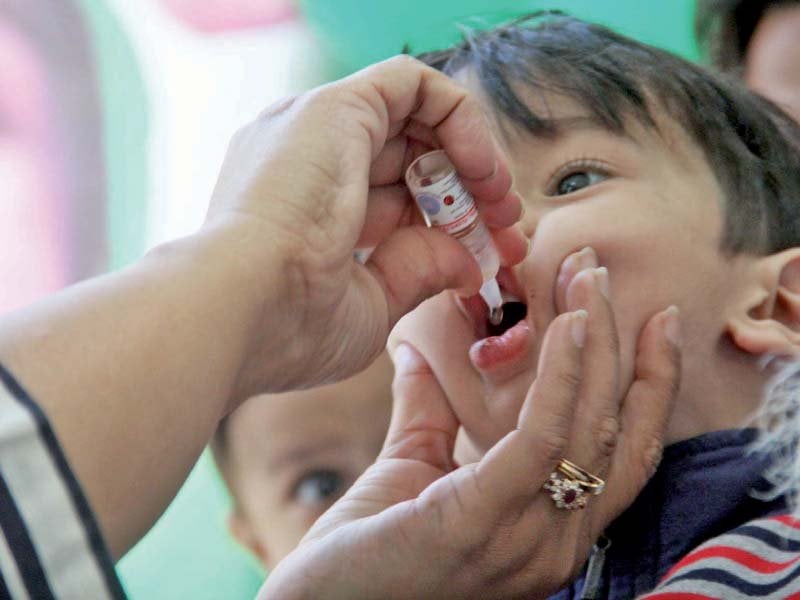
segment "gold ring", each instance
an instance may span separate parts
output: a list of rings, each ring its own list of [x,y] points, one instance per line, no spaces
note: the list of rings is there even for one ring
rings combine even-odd
[[[595,495],[601,494],[604,490],[605,484],[604,480],[592,474],[566,459],[561,459],[555,469],[567,478],[576,482],[585,491]]]

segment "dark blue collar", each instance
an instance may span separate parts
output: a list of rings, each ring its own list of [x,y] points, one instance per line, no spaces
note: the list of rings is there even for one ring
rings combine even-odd
[[[668,446],[656,473],[633,504],[607,528],[606,535],[611,544],[606,553],[600,597],[612,599],[633,598],[652,589],[671,566],[700,543],[750,520],[788,510],[785,498],[768,501],[756,499],[749,493],[755,489],[764,490],[766,485],[762,475],[770,461],[766,456],[752,453],[749,448],[758,433],[753,429],[712,432]],[[559,600],[578,598],[583,587],[582,578],[576,584],[553,597]]]

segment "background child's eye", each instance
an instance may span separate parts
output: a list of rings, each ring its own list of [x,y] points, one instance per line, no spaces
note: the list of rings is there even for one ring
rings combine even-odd
[[[601,171],[593,170],[582,170],[573,172],[560,179],[556,185],[555,195],[564,195],[572,193],[589,186],[600,182],[606,179],[607,175]]]
[[[292,495],[293,499],[297,502],[304,505],[315,505],[325,503],[330,503],[342,495],[345,490],[345,486],[344,477],[336,471],[332,470],[318,470],[305,474],[295,486]]]

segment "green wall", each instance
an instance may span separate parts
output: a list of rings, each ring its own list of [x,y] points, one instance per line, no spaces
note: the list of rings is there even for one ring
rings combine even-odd
[[[104,0],[77,0],[84,10],[92,35],[104,109],[105,153],[108,187],[109,268],[115,269],[128,264],[142,255],[145,236],[147,197],[148,189],[146,147],[148,120],[148,103],[137,61],[120,25]]]
[[[170,507],[147,536],[118,563],[117,570],[131,600],[224,600],[253,599],[264,577],[257,564],[234,542],[225,529],[225,521],[228,510],[228,495],[217,475],[210,455],[205,453]]]
[[[610,26],[622,33],[693,59],[698,56],[691,29],[696,0],[433,0],[407,0],[400,2],[369,0],[299,0],[305,12],[329,52],[328,58],[340,73],[344,74],[399,53],[407,43],[413,53],[445,47],[458,39],[459,33],[453,22],[470,26],[495,24],[538,10],[555,9]]]

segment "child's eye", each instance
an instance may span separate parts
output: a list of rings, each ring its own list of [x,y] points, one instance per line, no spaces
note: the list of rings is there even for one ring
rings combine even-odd
[[[559,179],[552,195],[566,195],[603,181],[608,178],[607,174],[599,170],[583,169],[585,170],[575,171]]]
[[[309,506],[332,502],[344,492],[344,479],[338,471],[321,469],[307,473],[300,479],[294,487],[292,494],[292,498],[298,503]]]

